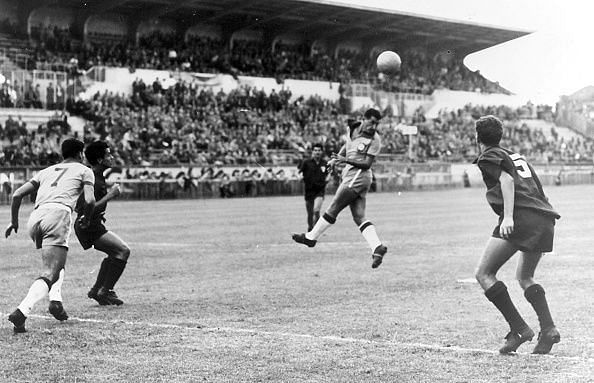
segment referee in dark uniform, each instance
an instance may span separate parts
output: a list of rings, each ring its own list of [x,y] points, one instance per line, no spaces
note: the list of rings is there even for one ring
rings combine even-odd
[[[328,172],[327,162],[323,158],[323,148],[321,144],[314,144],[312,148],[312,157],[300,163],[298,171],[302,173],[305,186],[305,198],[307,214],[308,231],[311,230],[319,218],[326,187]]]

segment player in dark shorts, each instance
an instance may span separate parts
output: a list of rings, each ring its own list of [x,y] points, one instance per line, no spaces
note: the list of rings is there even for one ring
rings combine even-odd
[[[560,217],[550,204],[542,189],[541,183],[533,169],[522,156],[499,146],[503,132],[502,123],[498,118],[489,115],[481,117],[476,123],[476,139],[481,149],[479,157],[475,161],[481,171],[487,190],[487,201],[500,219],[487,244],[476,271],[476,279],[484,290],[486,296],[503,315],[510,327],[505,343],[499,351],[504,354],[516,351],[522,343],[532,340],[534,333],[521,316],[512,301],[504,283],[496,278],[497,271],[517,252],[521,252],[516,275],[525,297],[535,310],[540,324],[540,333],[533,354],[548,354],[555,343],[560,342],[560,335],[552,319],[543,287],[534,281],[534,273],[543,253],[552,251],[555,221]]]
[[[89,228],[83,228],[78,224],[82,218],[82,214],[77,205],[78,216],[74,226],[76,235],[82,247],[86,250],[92,247],[99,251],[106,253],[107,257],[103,259],[94,285],[88,293],[88,297],[95,300],[101,305],[120,305],[124,303],[113,290],[114,286],[124,271],[130,252],[128,245],[114,233],[104,227],[106,203],[120,195],[120,187],[116,184],[108,191],[104,173],[108,169],[113,165],[113,157],[110,152],[109,146],[104,141],[95,141],[88,145],[85,151],[85,155],[92,168],[95,178],[95,194],[96,204],[90,219]]]
[[[306,206],[308,227],[308,231],[311,230],[319,218],[326,187],[328,174],[329,174],[327,162],[322,158],[323,154],[323,148],[321,144],[314,144],[312,148],[312,154],[311,158],[303,161],[299,166],[299,170],[303,175],[305,200]]]

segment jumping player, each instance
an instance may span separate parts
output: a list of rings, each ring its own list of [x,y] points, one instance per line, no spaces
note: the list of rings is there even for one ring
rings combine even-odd
[[[26,296],[16,310],[9,315],[8,320],[13,323],[15,333],[26,332],[25,322],[35,304],[48,294],[58,296],[60,300],[50,302],[49,310],[56,319],[63,320],[68,318],[61,303],[60,290],[67,256],[69,239],[71,228],[71,214],[79,196],[83,195],[85,213],[91,213],[95,203],[93,186],[94,178],[92,171],[81,163],[84,144],[77,139],[66,139],[61,146],[62,155],[64,159],[61,163],[49,167],[41,171],[29,181],[15,191],[12,198],[11,209],[12,219],[4,234],[8,238],[13,230],[17,233],[19,226],[19,210],[23,198],[36,191],[35,207],[28,221],[28,231],[37,248],[42,250],[41,255],[43,267],[39,277],[33,282]],[[83,220],[80,225],[84,226],[89,224],[88,220]]]
[[[327,182],[328,170],[327,162],[322,158],[323,154],[323,148],[321,144],[314,144],[312,148],[312,154],[311,158],[304,161],[299,165],[299,170],[303,175],[305,194],[305,200],[307,215],[308,231],[312,230],[313,226],[319,219]]]
[[[86,227],[79,225],[84,216],[83,202],[80,198],[76,208],[78,216],[74,226],[76,235],[82,247],[86,250],[92,247],[99,251],[103,252],[107,255],[102,261],[95,284],[88,293],[88,297],[95,300],[101,305],[120,305],[124,303],[113,290],[114,286],[124,271],[130,252],[128,245],[114,233],[106,229],[103,223],[107,202],[120,195],[120,187],[116,184],[108,192],[104,172],[113,165],[113,157],[107,144],[102,141],[95,141],[88,145],[85,151],[85,155],[92,168],[95,178],[95,194],[96,204],[90,219],[90,224]]]
[[[560,335],[552,319],[543,287],[534,280],[534,273],[543,253],[552,251],[555,220],[561,218],[548,201],[537,176],[533,169],[522,156],[499,146],[503,132],[501,120],[489,115],[480,118],[476,123],[476,138],[480,148],[480,154],[475,162],[480,169],[487,188],[487,201],[500,219],[487,244],[476,271],[476,279],[484,290],[486,296],[503,315],[510,327],[505,343],[499,351],[503,353],[515,352],[522,343],[532,340],[534,334],[515,307],[504,283],[496,278],[497,272],[516,252],[520,251],[520,258],[517,268],[516,275],[525,297],[535,310],[540,324],[540,332],[537,344],[533,350],[533,354],[548,354],[555,343],[560,342]]]
[[[333,154],[332,158],[329,162],[329,166],[345,164],[342,174],[342,180],[330,205],[324,214],[309,232],[300,234],[293,234],[294,241],[311,247],[315,246],[320,236],[335,222],[338,215],[345,207],[350,206],[353,219],[370,247],[372,254],[372,268],[377,268],[382,262],[383,258],[387,251],[387,247],[382,244],[377,235],[374,225],[365,218],[366,195],[372,182],[372,174],[371,167],[381,148],[381,142],[380,137],[376,130],[382,116],[378,110],[370,109],[365,112],[363,121],[357,121],[350,125],[346,143],[337,154]]]

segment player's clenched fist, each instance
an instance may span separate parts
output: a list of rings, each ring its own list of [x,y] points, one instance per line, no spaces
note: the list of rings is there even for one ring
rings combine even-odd
[[[109,192],[112,198],[118,197],[121,193],[121,188],[119,184],[114,184],[110,190],[110,192]]]
[[[18,231],[18,224],[12,224],[12,223],[8,225],[5,232],[5,238],[8,238],[10,235],[13,229],[16,234]]]

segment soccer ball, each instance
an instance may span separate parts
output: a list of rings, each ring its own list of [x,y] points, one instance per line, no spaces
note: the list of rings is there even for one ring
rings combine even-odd
[[[397,74],[400,70],[401,63],[401,59],[399,55],[392,51],[383,51],[377,58],[376,62],[378,70],[382,73],[388,75],[392,75]]]

